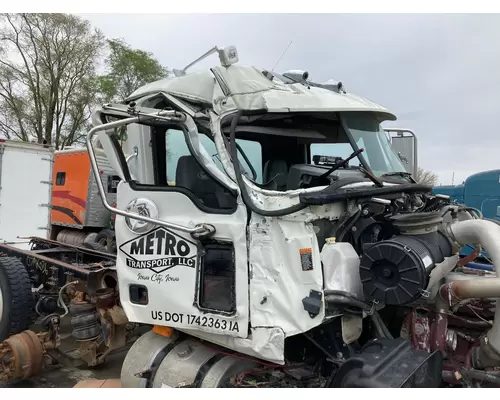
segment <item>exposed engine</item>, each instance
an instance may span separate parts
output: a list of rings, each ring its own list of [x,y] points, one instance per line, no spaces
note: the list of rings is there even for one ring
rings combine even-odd
[[[442,212],[415,211],[404,203],[410,204],[417,199],[404,198],[388,200],[382,198],[361,203],[353,214],[344,224],[339,223],[329,235],[335,237],[337,241],[349,242],[361,257],[359,269],[365,299],[388,305],[410,305],[423,296],[426,296],[431,274],[435,267],[455,253],[451,239],[439,229],[443,221]],[[417,201],[428,201],[421,194]],[[381,204],[386,200],[388,205]],[[424,204],[421,209],[426,210]]]
[[[500,379],[495,370],[500,360],[494,343],[488,341],[497,337],[492,323],[495,307],[493,298],[498,296],[500,287],[490,265],[480,269],[467,268],[467,264],[477,255],[480,247],[470,257],[458,259],[457,248],[467,243],[486,243],[482,238],[499,230],[496,223],[478,219],[478,212],[453,203],[442,196],[400,193],[389,197],[382,197],[358,203],[358,208],[332,228],[323,221],[316,223],[318,240],[325,242],[322,252],[322,258],[326,284],[330,284],[324,298],[337,313],[341,304],[342,313],[354,315],[362,311],[371,315],[370,321],[375,335],[381,338],[401,337],[408,340],[412,348],[427,352],[430,356],[427,361],[437,375],[442,368],[442,378],[446,384],[464,386],[499,385]],[[367,368],[372,367],[361,351],[360,355]],[[358,264],[360,283],[355,277]],[[349,242],[353,247],[343,245],[338,241]],[[381,375],[376,379],[380,385]],[[358,382],[351,385],[364,386]],[[389,381],[392,372],[386,376]]]

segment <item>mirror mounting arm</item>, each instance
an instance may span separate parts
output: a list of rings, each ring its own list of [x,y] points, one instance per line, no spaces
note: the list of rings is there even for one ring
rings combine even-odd
[[[127,118],[117,121],[107,123],[93,127],[86,136],[86,145],[89,155],[93,172],[96,177],[96,181],[99,193],[104,206],[108,211],[127,218],[135,219],[161,226],[167,228],[173,229],[189,233],[193,236],[201,236],[214,234],[213,227],[205,224],[199,224],[193,227],[189,227],[166,222],[161,220],[121,210],[110,205],[107,200],[103,184],[100,175],[96,156],[92,144],[93,138],[98,132],[107,130],[134,123],[138,123],[140,119],[149,118],[158,118],[159,113],[145,114]],[[179,121],[179,112],[168,111],[160,114],[162,119],[168,119],[171,114],[170,120]]]
[[[126,163],[128,164],[132,158],[134,158],[138,156],[138,150],[137,146],[134,146],[133,151],[133,152],[126,157]]]

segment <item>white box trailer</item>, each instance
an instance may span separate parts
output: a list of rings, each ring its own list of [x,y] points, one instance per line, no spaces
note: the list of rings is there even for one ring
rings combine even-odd
[[[36,144],[24,142],[0,139],[0,242],[24,249],[29,249],[29,240],[21,238],[31,236],[48,237],[50,229],[51,195],[52,185],[51,181],[54,156],[53,149]]]

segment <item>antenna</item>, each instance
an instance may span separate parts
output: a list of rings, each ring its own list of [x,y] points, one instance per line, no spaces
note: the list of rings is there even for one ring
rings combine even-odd
[[[288,49],[291,45],[293,41],[290,41],[290,42],[286,48],[277,61],[272,70],[273,73],[275,69],[283,57],[286,53]]]

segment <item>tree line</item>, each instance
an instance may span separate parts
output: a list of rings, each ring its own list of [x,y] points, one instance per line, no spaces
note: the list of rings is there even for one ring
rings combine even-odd
[[[58,13],[28,14],[24,13],[8,14],[0,14],[0,135],[6,138],[47,144],[59,149],[82,142],[89,128],[92,107],[98,104],[121,100],[145,84],[168,76],[170,71],[149,52],[132,48],[123,39],[107,38],[88,21],[75,15]]]
[[[419,167],[415,179],[418,183],[434,186],[437,184],[438,177],[435,173],[431,171],[425,170]]]
[[[169,69],[161,65],[151,52],[131,48],[123,39],[107,38],[87,20],[71,14],[51,13],[0,14],[0,137],[50,145],[57,149],[81,143],[89,130],[92,107],[98,104],[122,100],[144,84],[169,76]],[[422,183],[436,185],[437,176],[433,173],[419,169],[416,179]]]

